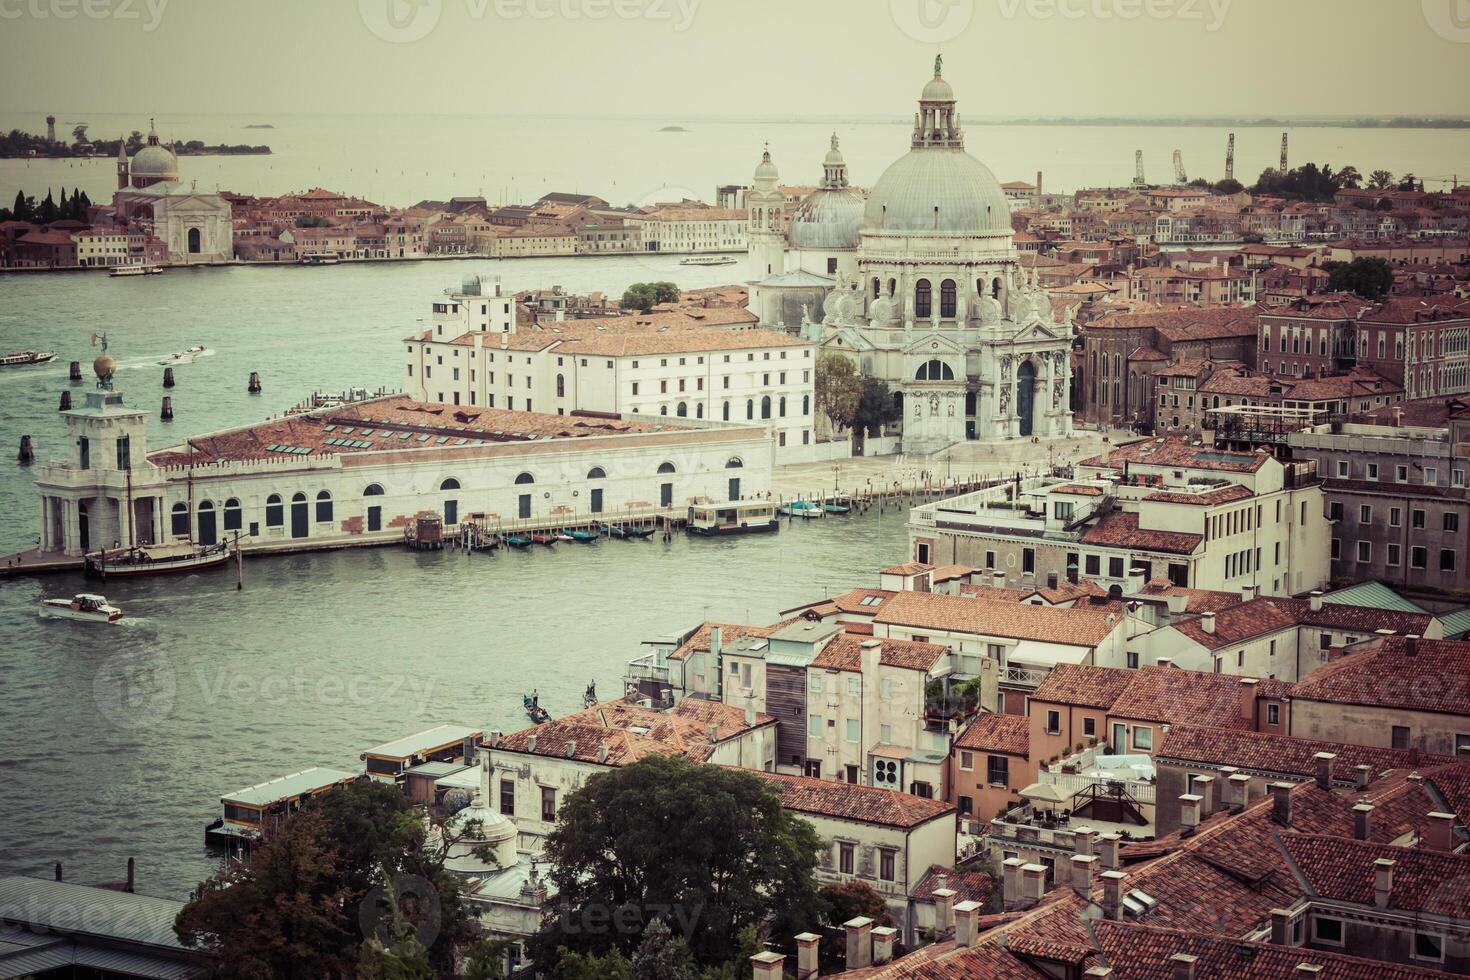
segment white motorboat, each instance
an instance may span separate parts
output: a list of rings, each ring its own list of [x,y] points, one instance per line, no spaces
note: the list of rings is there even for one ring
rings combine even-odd
[[[680,260],[680,264],[687,266],[719,266],[735,264],[738,260],[736,257],[728,255],[716,255],[712,256],[694,256]]]
[[[206,348],[202,345],[196,345],[188,348],[183,351],[172,354],[157,363],[163,366],[168,366],[186,363],[191,363],[196,358],[205,352]]]
[[[117,266],[110,269],[109,273],[110,277],[130,277],[162,274],[163,270],[161,266],[153,265],[130,264],[122,266]]]
[[[123,610],[109,604],[106,598],[100,594],[76,594],[72,599],[43,599],[40,604],[40,615],[44,618],[55,618],[94,622],[112,623],[123,617]]]

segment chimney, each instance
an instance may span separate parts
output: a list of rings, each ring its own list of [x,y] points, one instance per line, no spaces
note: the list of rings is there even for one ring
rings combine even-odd
[[[606,742],[599,743],[597,758],[599,764],[606,764],[609,753],[609,749]]]
[[[718,662],[722,649],[722,628],[719,626],[713,626],[710,631],[710,647],[712,666],[718,670]]]
[[[1125,594],[1129,596],[1135,596],[1141,593],[1145,585],[1145,575],[1143,569],[1135,567],[1129,569],[1125,582]]]
[[[1046,885],[1046,866],[1039,864],[1030,863],[1022,865],[1021,872],[1022,898],[1028,905],[1040,902],[1045,895]]]
[[[1102,872],[1100,876],[1103,880],[1104,890],[1104,896],[1102,905],[1104,918],[1116,921],[1121,921],[1123,917],[1122,905],[1123,883],[1125,876],[1121,871],[1110,870]]]
[[[1336,757],[1335,753],[1325,752],[1315,753],[1315,781],[1318,788],[1325,790],[1331,790],[1332,764]]]
[[[527,752],[533,755],[536,751],[537,741],[537,736],[533,734],[527,737]]]
[[[1242,718],[1249,723],[1255,730],[1257,715],[1256,702],[1259,684],[1258,679],[1253,677],[1241,677],[1238,682],[1238,687],[1240,703],[1239,708]]]
[[[1357,803],[1352,809],[1353,817],[1353,836],[1355,840],[1366,841],[1370,839],[1371,829],[1371,815],[1374,809],[1372,804],[1365,802]]]
[[[714,723],[710,723],[708,727],[709,740],[712,745],[719,741],[718,732],[718,724]]]
[[[845,966],[848,971],[870,965],[871,942],[870,933],[874,923],[871,918],[859,916],[849,920],[843,924],[846,937],[846,953]]]
[[[1194,784],[1194,793],[1200,797],[1200,814],[1201,820],[1206,819],[1216,811],[1217,807],[1214,787],[1215,777],[1207,775],[1195,777]]]
[[[955,903],[956,892],[946,887],[941,887],[932,892],[935,908],[935,938],[947,935],[954,926],[953,911]]]
[[[475,754],[475,739],[471,735],[464,738],[462,746],[462,754],[463,760],[466,765],[473,765]]]
[[[1159,657],[1157,660],[1157,665],[1161,667],[1171,667],[1173,664],[1173,659],[1170,657]],[[1214,632],[1212,628],[1210,632]]]
[[[1055,570],[1051,570],[1047,574],[1046,580],[1048,589],[1054,590],[1058,588],[1058,582],[1059,578],[1058,574]]]
[[[1387,858],[1379,858],[1374,861],[1375,876],[1374,889],[1374,904],[1379,908],[1387,908],[1391,899],[1393,871],[1396,862]]]
[[[1003,861],[1003,887],[1002,891],[1004,907],[1008,911],[1018,907],[1021,898],[1020,883],[1020,871],[1024,863],[1020,858],[1010,858]]]
[[[1293,945],[1291,924],[1292,914],[1288,909],[1274,908],[1270,910],[1270,941],[1271,945],[1284,946]]]
[[[1354,785],[1356,789],[1363,790],[1367,789],[1371,780],[1371,767],[1366,764],[1360,764],[1354,767]]]
[[[1200,822],[1202,797],[1194,794],[1183,794],[1178,797],[1180,808],[1180,825],[1186,834],[1193,833],[1198,827]]]
[[[755,954],[751,958],[753,980],[782,980],[784,973],[784,955],[770,950]]]
[[[819,973],[819,951],[820,935],[808,932],[798,934],[794,937],[797,948],[797,961],[796,980],[816,980]]]
[[[1098,855],[1100,859],[1101,867],[1105,870],[1115,871],[1119,869],[1120,863],[1119,853],[1121,840],[1121,835],[1114,833],[1109,833],[1101,836],[1098,840]]]
[[[575,758],[576,750],[576,740],[569,740],[566,745],[565,754],[566,758]]]
[[[1277,782],[1270,785],[1273,798],[1273,809],[1272,818],[1279,824],[1290,827],[1291,807],[1290,796],[1293,784],[1285,782]]]
[[[1201,627],[1205,633],[1213,635],[1216,631],[1215,618],[1216,614],[1212,611],[1202,613],[1201,620]]]
[[[491,731],[486,741],[487,746],[492,749],[498,748],[501,740],[501,733],[498,731]]]
[[[1181,616],[1186,612],[1188,604],[1188,595],[1180,592],[1167,594],[1166,601],[1168,610],[1171,617]]]
[[[746,727],[754,727],[757,721],[757,713],[754,706],[754,698],[753,694],[748,694],[745,699],[744,719]]]
[[[1324,971],[1324,966],[1303,961],[1297,964],[1295,971],[1295,976],[1304,980],[1309,980],[1309,978],[1318,978]]]
[[[1453,850],[1453,826],[1455,818],[1454,813],[1440,812],[1431,812],[1427,815],[1428,821],[1426,832],[1420,846],[1442,852],[1449,852]]]
[[[1083,975],[1086,980],[1105,980],[1114,976],[1113,968],[1109,966],[1097,965],[1087,969]]]
[[[1258,587],[1254,584],[1245,584],[1241,586],[1241,596],[1242,602],[1249,602],[1256,598]]]
[[[897,930],[891,927],[877,927],[872,930],[872,962],[875,966],[892,962]]]
[[[1005,588],[1007,583],[1006,573],[1002,570],[996,570],[992,572],[992,579],[991,583],[994,588]]]
[[[1320,612],[1323,604],[1323,593],[1319,590],[1314,590],[1309,595],[1309,607],[1311,612]]]
[[[1095,831],[1089,827],[1083,826],[1073,832],[1073,850],[1076,855],[1090,856],[1095,854],[1094,841],[1097,835]]]
[[[1230,788],[1229,793],[1231,807],[1245,807],[1249,802],[1251,776],[1244,773],[1236,773],[1229,777]]]
[[[1095,868],[1099,859],[1090,855],[1074,854],[1071,859],[1071,882],[1073,890],[1085,901],[1090,901],[1090,896]]]
[[[955,916],[956,922],[955,941],[957,947],[969,947],[974,946],[978,935],[978,918],[981,908],[978,902],[966,900],[955,905]]]
[[[1171,966],[1173,980],[1194,980],[1196,973],[1197,956],[1184,953],[1175,953],[1170,958],[1169,962]]]

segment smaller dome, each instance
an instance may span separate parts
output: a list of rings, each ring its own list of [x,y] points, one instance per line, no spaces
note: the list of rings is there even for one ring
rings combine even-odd
[[[956,102],[953,89],[948,82],[937,74],[925,85],[920,98],[920,102]]]
[[[770,154],[767,148],[763,153],[761,162],[754,171],[754,178],[758,180],[765,178],[773,181],[779,179],[779,173],[776,167],[771,160]]]
[[[177,161],[173,153],[163,145],[148,145],[140,149],[131,159],[129,171],[132,176],[177,177],[178,171]]]
[[[834,132],[831,138],[830,148],[824,159],[824,166],[845,166],[845,161],[840,151],[838,138]]]
[[[792,215],[790,227],[790,243],[797,249],[827,250],[832,249],[850,249],[858,247],[866,203],[859,193],[847,189],[818,189],[803,200]]]

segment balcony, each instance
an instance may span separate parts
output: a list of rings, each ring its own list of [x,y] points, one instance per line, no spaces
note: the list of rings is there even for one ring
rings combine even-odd
[[[1002,669],[999,683],[1003,685],[1012,685],[1030,688],[1036,688],[1048,677],[1052,669],[1044,667],[1033,667],[1017,664],[1008,664]]]

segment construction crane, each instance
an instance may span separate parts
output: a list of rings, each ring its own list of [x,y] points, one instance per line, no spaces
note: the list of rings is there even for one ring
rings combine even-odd
[[[1146,186],[1145,174],[1143,160],[1143,154],[1141,149],[1137,149],[1135,153],[1135,170],[1134,187],[1142,187]]]
[[[1458,174],[1450,174],[1424,178],[1424,180],[1431,180],[1443,182],[1449,184],[1452,191],[1458,188]]]
[[[1225,162],[1225,179],[1229,180],[1233,180],[1234,156],[1235,135],[1233,132],[1228,135],[1227,148]]]
[[[1288,134],[1283,131],[1281,139],[1280,165],[1279,169],[1280,173],[1284,174],[1288,172]]]
[[[1184,168],[1181,149],[1175,149],[1173,152],[1173,164],[1175,183],[1181,186],[1187,184],[1187,175]]]

